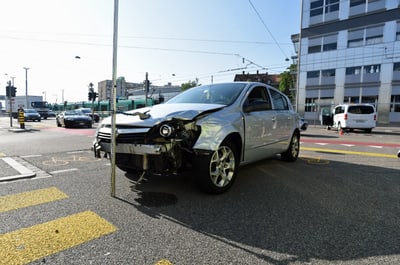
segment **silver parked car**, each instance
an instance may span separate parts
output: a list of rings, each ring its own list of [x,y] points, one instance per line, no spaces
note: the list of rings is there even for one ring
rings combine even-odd
[[[189,89],[176,96],[165,103],[117,114],[116,121],[116,165],[122,170],[128,172],[136,172],[142,175],[146,172],[163,174],[172,173],[176,174],[185,169],[191,169],[202,189],[208,193],[221,193],[229,189],[234,182],[239,165],[246,164],[279,154],[284,161],[295,161],[299,154],[300,131],[299,126],[299,116],[293,109],[289,99],[283,94],[274,88],[261,83],[233,82],[200,86]],[[99,125],[93,147],[96,157],[100,157],[104,151],[108,156],[111,151],[111,118],[107,118]]]

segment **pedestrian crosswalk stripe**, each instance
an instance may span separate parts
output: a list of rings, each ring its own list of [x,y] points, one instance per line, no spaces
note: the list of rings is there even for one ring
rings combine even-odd
[[[46,203],[67,198],[69,197],[64,193],[55,187],[49,187],[51,188],[42,189],[16,194],[4,196],[0,196],[0,213],[27,207]]]
[[[0,260],[0,264],[26,264],[45,257],[73,247],[111,233],[117,230],[115,226],[91,211],[86,211],[44,223],[36,225],[0,235],[0,247],[1,245]]]

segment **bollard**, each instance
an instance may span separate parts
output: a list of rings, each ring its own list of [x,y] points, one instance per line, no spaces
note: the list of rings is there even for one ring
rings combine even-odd
[[[21,107],[19,110],[18,108],[18,120],[20,124],[20,128],[23,129],[25,129],[25,122],[24,115],[24,111]]]

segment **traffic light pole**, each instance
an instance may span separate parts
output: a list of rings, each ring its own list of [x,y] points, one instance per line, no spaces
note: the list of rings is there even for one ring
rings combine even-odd
[[[8,84],[6,88],[6,94],[8,98],[9,102],[9,113],[10,123],[10,127],[13,127],[12,116],[12,90],[11,81],[8,81]]]
[[[11,96],[8,97],[9,101],[9,108],[10,106],[9,111],[10,123],[10,127],[13,127],[12,116],[12,100]]]

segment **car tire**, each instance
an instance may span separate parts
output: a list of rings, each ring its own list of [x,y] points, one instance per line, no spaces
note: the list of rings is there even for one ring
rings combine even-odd
[[[294,132],[291,139],[288,149],[285,152],[281,153],[281,156],[282,160],[292,162],[297,160],[299,154],[300,148],[300,136],[298,132]]]
[[[237,174],[237,170],[239,163],[238,151],[235,145],[230,140],[226,140],[221,143],[217,150],[208,155],[199,155],[194,158],[194,169],[196,173],[196,180],[202,190],[207,193],[214,194],[219,194],[225,192],[232,186]]]

